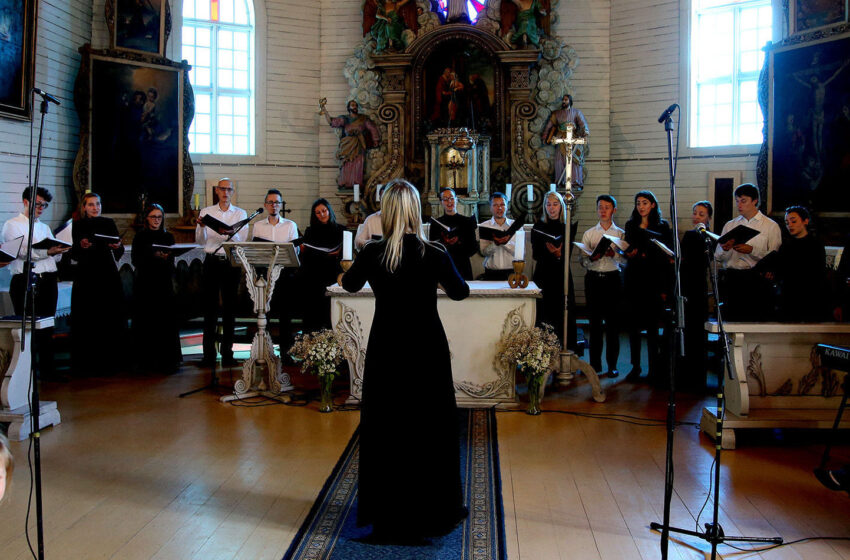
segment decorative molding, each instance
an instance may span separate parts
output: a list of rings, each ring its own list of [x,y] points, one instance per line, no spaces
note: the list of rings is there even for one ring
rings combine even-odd
[[[765,376],[762,367],[760,345],[755,345],[753,349],[751,350],[748,363],[746,370],[748,376],[756,380],[759,386],[758,396],[763,397],[767,395],[767,390]]]
[[[360,319],[355,310],[341,302],[339,302],[341,312],[339,320],[334,328],[344,339],[343,354],[349,363],[351,380],[351,398],[362,399],[363,375],[365,367],[366,348]]]

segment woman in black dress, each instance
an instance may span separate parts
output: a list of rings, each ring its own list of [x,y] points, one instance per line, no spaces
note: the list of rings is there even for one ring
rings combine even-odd
[[[785,222],[789,235],[782,243],[778,251],[778,268],[776,272],[780,287],[780,319],[784,322],[822,322],[832,320],[830,308],[830,290],[827,275],[825,247],[823,243],[808,231],[810,216],[808,210],[801,206],[793,206],[786,209]]]
[[[176,297],[173,284],[174,266],[174,255],[169,251],[155,246],[170,246],[174,244],[174,236],[165,230],[163,208],[158,204],[152,204],[145,209],[144,228],[133,238],[132,261],[135,268],[134,299],[132,322],[132,340],[136,346],[135,361],[136,366],[163,372],[173,372],[182,361],[179,334]]]
[[[340,271],[341,247],[345,227],[336,222],[335,215],[330,203],[325,198],[318,198],[311,207],[310,224],[302,238],[303,243],[300,250],[300,267],[297,273],[297,285],[301,287],[303,326],[305,333],[331,327],[330,309],[330,298],[325,295],[327,286],[334,284]],[[322,251],[322,249],[337,248],[330,252]]]
[[[642,370],[640,361],[641,331],[646,329],[648,357],[649,381],[657,382],[666,377],[664,352],[658,332],[659,325],[664,317],[665,303],[672,291],[673,277],[670,259],[652,240],[657,239],[668,247],[672,246],[672,231],[669,224],[662,218],[656,197],[651,191],[641,190],[635,196],[635,207],[625,227],[625,239],[629,246],[626,256],[628,260],[624,275],[624,294],[628,303],[630,354],[632,368],[626,379],[632,381],[639,379]]]
[[[701,233],[701,228],[710,231],[710,222],[713,212],[712,204],[706,200],[695,202],[692,208],[692,221],[695,228],[684,233],[681,242],[681,254],[680,273],[682,294],[685,299],[684,308],[685,323],[684,328],[685,356],[684,367],[677,369],[682,379],[677,379],[677,386],[697,391],[705,389],[706,373],[707,336],[704,325],[708,318],[708,295],[709,287],[707,279],[710,261],[710,256],[713,252],[713,248],[708,237]]]
[[[86,193],[81,200],[81,218],[72,223],[72,257],[77,262],[72,292],[71,317],[72,369],[75,375],[95,375],[112,373],[119,369],[126,325],[124,297],[116,262],[124,253],[117,227],[112,219],[101,216],[101,200],[98,194]]]
[[[544,323],[552,326],[559,339],[563,341],[564,297],[564,261],[565,219],[566,213],[563,199],[558,192],[547,192],[545,199],[542,219],[535,224],[531,232],[532,255],[535,260],[533,280],[542,291],[542,298],[537,300],[537,325]]]
[[[368,281],[375,295],[375,312],[366,355],[361,409],[359,489],[357,522],[359,526],[372,525],[374,538],[381,539],[428,537],[446,534],[468,514],[462,500],[456,407],[448,343],[437,309],[437,284],[453,301],[468,297],[469,289],[445,250],[427,241],[422,233],[419,192],[407,181],[397,179],[389,182],[383,192],[381,221],[384,238],[365,246],[340,282],[345,290],[356,293]]]

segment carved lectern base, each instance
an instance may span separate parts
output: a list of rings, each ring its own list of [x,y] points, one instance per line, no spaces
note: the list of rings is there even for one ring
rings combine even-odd
[[[597,402],[604,402],[607,398],[600,384],[598,373],[587,362],[581,359],[573,351],[568,351],[560,353],[560,370],[556,378],[561,386],[569,385],[575,377],[574,373],[579,370],[583,372],[591,385],[593,394],[593,399]]]
[[[16,441],[21,441],[29,438],[31,427],[31,410],[29,405],[10,410],[6,409],[0,410],[0,423],[9,423],[8,432],[7,436],[9,440]],[[52,425],[59,425],[61,420],[56,401],[40,401],[40,407],[39,426],[42,429]]]

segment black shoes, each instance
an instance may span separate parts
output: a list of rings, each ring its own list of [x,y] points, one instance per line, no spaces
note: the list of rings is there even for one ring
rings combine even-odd
[[[628,373],[626,377],[626,381],[635,382],[639,380],[642,372],[641,366],[633,366],[629,373]]]

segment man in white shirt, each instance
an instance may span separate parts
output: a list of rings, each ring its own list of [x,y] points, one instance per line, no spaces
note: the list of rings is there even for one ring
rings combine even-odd
[[[740,243],[733,239],[715,249],[715,260],[724,267],[724,281],[721,287],[724,303],[722,312],[724,320],[733,321],[769,321],[773,319],[773,292],[770,283],[756,267],[761,260],[771,252],[778,250],[782,242],[780,229],[777,223],[760,212],[759,207],[759,192],[757,186],[747,183],[737,187],[734,193],[739,216],[724,224],[722,236],[741,224],[761,232],[745,243]]]
[[[31,189],[27,188],[22,192],[23,212],[7,221],[2,228],[3,241],[6,242],[21,238],[21,243],[17,258],[9,264],[11,274],[10,293],[15,313],[19,315],[24,315],[24,304],[27,288],[25,269],[25,262],[29,232],[29,220]],[[32,265],[31,272],[34,283],[35,311],[37,317],[55,315],[58,295],[57,280],[57,262],[70,247],[55,246],[48,249],[32,249]],[[55,377],[52,340],[53,336],[53,327],[36,331],[37,356],[39,371],[44,378],[51,379]],[[43,187],[37,187],[34,211],[33,245],[45,239],[54,239],[52,232],[48,226],[40,221],[40,217],[52,199],[51,193]],[[33,309],[31,301],[28,306],[30,313]]]
[[[479,248],[484,258],[484,280],[506,280],[513,270],[513,261],[515,246],[515,235],[506,235],[504,236],[495,236],[492,241],[485,239],[479,239]],[[504,231],[508,230],[515,220],[505,217],[507,207],[505,195],[499,192],[494,192],[490,197],[490,203],[492,218],[479,224],[479,228],[490,228]]]
[[[253,224],[252,240],[279,243],[290,243],[298,237],[298,227],[294,221],[284,218],[281,214],[283,204],[282,193],[277,189],[269,189],[264,200],[264,207],[268,214],[267,218]],[[280,356],[285,358],[293,340],[291,329],[292,308],[295,302],[292,296],[294,287],[293,281],[295,269],[289,268],[282,271],[275,284],[268,318],[277,317],[279,321],[278,335],[275,341],[278,345]]]
[[[590,365],[597,371],[601,371],[601,359],[603,343],[603,320],[604,325],[606,356],[608,367],[607,376],[618,377],[617,363],[619,355],[619,333],[620,335],[619,305],[622,299],[622,283],[620,267],[624,262],[623,256],[616,252],[612,246],[602,255],[597,255],[592,258],[583,253],[580,258],[580,262],[587,270],[585,277],[585,286],[589,318],[590,350]],[[625,231],[614,224],[613,217],[616,211],[616,199],[612,196],[604,194],[597,197],[597,214],[599,218],[598,224],[584,232],[581,243],[590,249],[594,250],[605,236],[623,239]]]
[[[213,366],[216,360],[215,340],[220,296],[222,304],[221,309],[223,331],[220,349],[223,367],[231,367],[237,365],[233,357],[233,343],[237,297],[237,292],[241,270],[231,265],[221,245],[230,237],[230,241],[241,242],[247,239],[247,227],[235,232],[233,228],[223,228],[218,231],[198,223],[196,230],[196,244],[203,246],[206,256],[203,268],[203,291],[204,313],[203,358],[201,366]],[[218,197],[218,204],[201,209],[199,216],[199,221],[208,214],[226,225],[232,225],[247,218],[246,211],[231,204],[234,189],[232,179],[222,178],[215,188],[215,193]]]
[[[380,210],[368,216],[358,228],[355,238],[355,246],[358,250],[362,249],[365,244],[374,239],[378,238],[382,238],[383,234],[381,223],[381,212]]]

